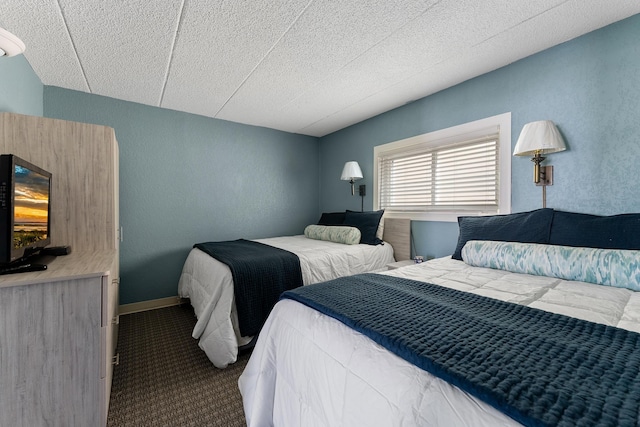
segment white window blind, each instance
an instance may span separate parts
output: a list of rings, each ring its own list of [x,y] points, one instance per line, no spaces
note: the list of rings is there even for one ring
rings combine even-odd
[[[456,221],[459,215],[505,214],[511,212],[511,113],[497,115],[380,145],[374,147],[374,209],[385,209],[385,215],[428,221]]]
[[[497,210],[499,199],[499,170],[498,166],[499,140],[499,131],[482,137],[433,147],[423,143],[416,147],[384,153],[378,157],[378,175],[379,207],[396,212],[413,212],[445,210],[449,211],[480,210]]]

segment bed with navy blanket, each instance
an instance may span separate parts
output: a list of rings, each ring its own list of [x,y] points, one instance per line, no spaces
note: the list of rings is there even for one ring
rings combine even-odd
[[[225,242],[225,245],[242,246],[237,255],[227,253],[227,262],[244,258],[243,264],[254,273],[254,279],[248,278],[250,289],[242,284],[237,288],[231,267],[205,251],[208,244],[192,248],[185,261],[178,285],[178,292],[181,297],[189,299],[197,319],[192,335],[215,367],[224,368],[237,360],[239,349],[252,343],[252,338],[264,321],[264,316],[279,297],[279,289],[273,287],[270,298],[262,298],[265,281],[273,272],[264,269],[264,253],[255,250],[267,246],[279,254],[278,249],[293,254],[299,261],[303,284],[307,285],[349,275],[386,269],[386,265],[394,261],[394,248],[385,240],[385,245],[346,244],[325,240],[308,238],[304,235],[297,235],[246,241]],[[238,305],[238,292],[243,293],[249,289],[249,299],[258,309],[259,315],[254,319],[252,327],[246,330],[242,329],[239,318],[243,316]],[[282,284],[278,278],[275,284],[283,290],[289,285]],[[266,262],[271,268],[275,263],[271,259]],[[252,317],[254,312],[250,307],[247,314]],[[211,244],[218,246],[219,241]]]
[[[640,419],[639,406],[628,404],[640,398],[640,334],[456,290],[404,278],[367,274],[336,280],[284,293],[282,297],[300,302],[349,326],[403,359],[479,398],[526,425],[538,426],[555,425],[635,425]],[[389,312],[390,316],[380,317],[380,312]],[[616,375],[602,375],[609,370]]]
[[[303,285],[302,273],[298,256],[291,252],[258,242],[242,239],[232,241],[197,243],[194,247],[204,252],[228,266],[231,271],[234,283],[234,292],[240,333],[244,336],[256,335],[279,297],[283,292]]]
[[[638,250],[640,215],[607,217],[543,210],[502,218],[492,217],[461,227],[458,258],[448,257],[385,272],[344,278],[290,291],[278,302],[266,322],[239,384],[248,425],[280,425],[455,426],[640,425],[640,254]],[[542,241],[531,242],[504,225],[520,219],[547,232]],[[552,234],[552,222],[557,214],[563,225],[561,238]]]

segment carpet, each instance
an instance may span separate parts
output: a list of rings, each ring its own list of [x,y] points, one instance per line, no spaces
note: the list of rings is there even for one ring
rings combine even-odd
[[[107,422],[107,427],[136,426],[246,426],[237,380],[249,359],[249,353],[241,354],[236,363],[223,370],[215,368],[191,336],[196,320],[193,309],[187,304],[120,316],[118,344],[117,351],[120,355],[120,362],[114,369],[109,412]]]

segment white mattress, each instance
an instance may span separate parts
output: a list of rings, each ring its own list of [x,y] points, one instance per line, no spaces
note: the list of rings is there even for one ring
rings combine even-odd
[[[292,300],[283,300],[275,306],[262,331],[246,368],[239,380],[248,426],[507,426],[518,425],[515,421],[486,404],[392,354],[365,336],[347,327],[340,322]],[[629,290],[539,276],[532,276],[469,266],[460,261],[444,258],[383,273],[427,282],[635,331],[640,331],[640,294]]]
[[[237,360],[238,346],[248,343],[251,337],[241,337],[237,325],[237,315],[235,311],[233,281],[230,269],[224,264],[197,249],[193,249],[189,254],[184,264],[178,287],[179,296],[190,299],[198,320],[192,334],[194,338],[199,339],[199,345],[216,367],[223,368]],[[311,284],[353,274],[385,270],[388,263],[394,262],[393,249],[388,243],[381,245],[347,245],[324,241],[309,239],[302,235],[255,240],[256,241],[293,252],[299,256],[304,285]]]

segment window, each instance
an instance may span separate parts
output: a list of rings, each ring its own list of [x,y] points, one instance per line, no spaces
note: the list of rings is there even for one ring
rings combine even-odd
[[[374,148],[374,208],[384,210],[390,215],[407,217],[420,220],[455,221],[459,215],[510,213],[510,150],[511,146],[510,113],[489,118],[383,145]]]

